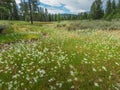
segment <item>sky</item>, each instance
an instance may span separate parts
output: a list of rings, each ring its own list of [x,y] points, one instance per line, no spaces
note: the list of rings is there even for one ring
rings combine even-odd
[[[39,0],[40,2],[40,6],[46,8],[47,8],[49,13],[54,13],[52,14],[57,13],[67,13],[76,14],[82,12],[89,11],[90,9],[90,7],[94,0]],[[20,3],[20,0],[16,0],[17,3]],[[107,0],[103,0],[105,1]]]

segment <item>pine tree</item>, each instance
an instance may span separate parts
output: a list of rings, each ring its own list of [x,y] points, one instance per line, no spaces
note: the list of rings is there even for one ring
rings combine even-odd
[[[106,15],[106,16],[110,15],[112,10],[112,7],[111,0],[108,0],[106,6],[106,11],[105,9]]]
[[[112,11],[112,17],[114,17],[117,12],[115,11],[117,11],[117,7],[115,1],[116,0],[113,0],[111,5]]]
[[[19,20],[18,10],[17,5],[15,1],[15,0],[13,2],[13,15],[12,13],[13,17],[14,20]]]
[[[48,21],[48,12],[46,7],[45,9],[45,14],[44,12],[45,16],[45,21]]]
[[[39,10],[38,5],[38,0],[31,0],[32,8],[33,20],[37,21],[39,18],[37,17],[40,17],[38,13],[38,8]]]
[[[33,17],[32,8],[31,4],[32,4],[31,0],[27,1],[29,2],[29,6],[30,14],[30,19],[32,25],[33,23]]]
[[[57,16],[57,20],[60,24],[61,18],[60,14],[59,13]]]
[[[22,19],[22,20],[26,21],[28,19],[29,11],[28,13],[29,9],[29,5],[27,1],[26,3],[25,0],[21,0],[20,7],[21,13],[22,17],[21,15]]]
[[[13,0],[0,0],[0,9],[1,19],[8,19],[9,16],[9,18],[12,17],[12,5],[13,1],[12,3]],[[9,14],[9,12],[10,12],[10,13]]]
[[[102,7],[102,1],[100,0],[95,0],[92,5],[91,8],[90,15],[91,13],[91,18],[94,19],[101,19],[103,17],[104,13]]]
[[[120,0],[119,0],[117,6],[117,13],[120,13]]]
[[[113,0],[111,5],[112,11],[115,11],[116,9],[116,5],[115,0]]]

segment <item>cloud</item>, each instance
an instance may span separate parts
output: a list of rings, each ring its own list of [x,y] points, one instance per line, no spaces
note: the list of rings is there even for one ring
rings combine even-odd
[[[20,0],[16,0],[16,3],[19,4],[20,2]]]
[[[61,3],[60,0],[39,0],[40,2],[53,6],[60,6]]]
[[[43,7],[47,8],[50,13],[68,13],[68,9],[69,11],[69,13],[76,13],[88,11],[91,5],[91,3],[95,0],[39,0],[42,4]],[[17,3],[20,3],[20,0],[16,0]],[[47,5],[52,6],[50,7],[46,7]],[[55,7],[59,7],[59,9],[57,8]],[[65,7],[60,7],[63,6]],[[46,5],[43,5],[44,4]]]
[[[78,13],[82,12],[89,11],[89,9],[91,5],[94,0],[40,0],[40,2],[53,6],[61,6],[59,5],[64,4],[64,7],[70,11],[70,13]]]
[[[40,6],[48,9],[49,13],[72,13],[76,14],[82,12],[89,11],[90,9],[90,7],[94,0],[39,0],[40,4]],[[20,3],[20,0],[16,0],[17,3]],[[101,0],[105,3],[107,0]]]
[[[53,14],[64,13],[64,10],[60,10],[52,9],[48,9],[48,12]]]

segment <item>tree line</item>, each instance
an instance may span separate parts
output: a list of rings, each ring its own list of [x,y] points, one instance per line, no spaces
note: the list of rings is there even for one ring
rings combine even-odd
[[[29,20],[33,21],[31,22],[32,24],[34,20],[35,21],[47,21],[45,22],[52,21],[57,21],[61,22],[59,21],[64,20],[76,19],[76,15],[72,14],[52,14],[48,13],[48,12],[47,8],[40,7],[40,2],[37,0],[20,0],[20,4],[18,5],[17,5],[15,0],[1,0],[0,3],[0,20],[16,20],[31,21]]]
[[[47,8],[40,7],[40,2],[37,0],[20,0],[20,4],[18,5],[17,5],[15,0],[0,0],[0,20],[16,20],[31,21],[32,24],[34,20],[35,21],[47,21],[45,22],[52,21],[58,21],[60,22],[62,20],[74,20],[91,19],[105,19],[107,20],[116,19],[120,18],[120,0],[118,0],[118,2],[117,4],[115,0],[107,0],[106,6],[104,7],[103,8],[103,4],[102,0],[95,0],[92,4],[89,12],[79,13],[78,15],[72,14],[52,14],[48,13],[48,12]]]
[[[90,12],[86,12],[82,13],[79,14],[79,19],[106,19],[104,20],[118,19],[120,18],[120,0],[118,0],[117,4],[115,0],[107,0],[106,5],[103,7],[104,2],[103,4],[102,0],[95,0],[92,4],[90,10]]]
[[[18,16],[17,18],[18,15],[17,8],[15,0],[0,0],[0,19],[3,20],[13,19],[13,18],[17,20]],[[17,16],[16,14],[17,12]]]

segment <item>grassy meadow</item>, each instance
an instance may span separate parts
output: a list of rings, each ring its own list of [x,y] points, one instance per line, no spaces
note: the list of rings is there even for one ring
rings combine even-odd
[[[7,22],[9,21],[0,21],[0,24],[5,24],[9,26],[0,36],[0,90],[120,90],[120,21],[110,21],[112,22],[106,21],[87,21],[64,21],[59,23],[55,22],[34,22],[34,25],[29,24],[28,22],[13,21]]]

